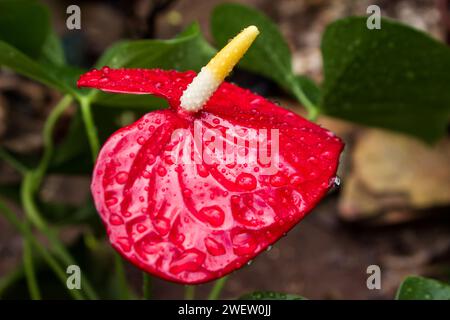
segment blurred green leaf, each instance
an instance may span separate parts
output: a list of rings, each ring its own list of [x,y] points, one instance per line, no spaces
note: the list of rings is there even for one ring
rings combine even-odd
[[[450,300],[450,285],[445,283],[440,282],[435,280],[422,277],[414,276],[408,276],[402,283],[398,289],[396,296],[396,300]]]
[[[118,43],[106,51],[95,66],[99,68],[106,65],[112,68],[150,68],[175,69],[180,71],[193,70],[199,71],[210,59],[214,55],[215,51],[202,36],[198,24],[193,24],[177,37],[169,40],[149,40],[125,41]],[[155,107],[164,108],[165,104],[161,105],[161,99],[151,98],[147,95],[121,95],[96,92],[92,97],[92,101],[102,105],[115,106],[128,106],[132,108],[141,107],[146,108],[150,110]]]
[[[0,40],[10,44],[25,54],[36,59],[41,53],[42,47],[50,31],[49,14],[46,7],[32,0],[0,0]]]
[[[55,66],[47,66],[34,61],[14,47],[3,41],[0,41],[0,66],[5,66],[25,76],[59,90],[65,92],[74,94],[76,90],[74,88],[70,83],[73,78],[72,72],[67,69],[58,68]]]
[[[62,66],[66,64],[66,61],[63,47],[61,42],[57,35],[53,32],[50,32],[48,35],[46,40],[43,45],[42,49],[42,53],[40,59],[41,61],[56,65]]]
[[[239,300],[305,300],[307,299],[303,297],[298,295],[288,294],[276,292],[265,291],[261,291],[261,292],[257,291],[252,293],[246,294],[240,297]]]
[[[296,81],[300,83],[300,85],[307,96],[313,104],[317,105],[320,101],[321,94],[321,90],[314,81],[309,78],[305,76],[299,75],[301,76],[296,76]]]
[[[195,70],[199,71],[210,59],[214,55],[215,51],[206,41],[201,34],[198,24],[193,24],[179,36],[173,39],[165,40],[147,40],[127,41],[119,42],[105,52],[96,65],[97,69],[106,65],[112,68],[151,68],[174,69],[181,71],[190,70]]]
[[[32,0],[0,0],[0,66],[8,67],[18,73],[49,86],[66,93],[77,94],[75,86],[77,78],[83,71],[65,65],[64,53],[60,42],[57,36],[50,28],[49,13],[46,7]]]
[[[369,30],[366,26],[366,17],[353,17],[337,21],[328,26],[323,36],[322,45],[325,78],[320,109],[330,115],[363,124],[385,128],[406,133],[430,142],[437,140],[445,133],[449,118],[450,104],[450,49],[421,32],[396,22],[383,19],[380,30]]]
[[[316,107],[307,101],[303,95],[312,103],[315,97],[309,97],[307,89],[302,86],[304,84],[302,80],[298,81],[292,70],[290,49],[277,27],[268,17],[256,10],[239,4],[229,4],[218,5],[214,10],[211,17],[211,30],[218,47],[223,47],[233,37],[246,27],[250,25],[256,25],[260,31],[260,34],[238,65],[243,68],[271,79],[290,92],[313,113]]]

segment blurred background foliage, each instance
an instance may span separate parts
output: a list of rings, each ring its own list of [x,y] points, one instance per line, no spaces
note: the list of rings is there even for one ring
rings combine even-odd
[[[94,66],[159,68],[198,71],[226,41],[245,26],[256,23],[262,34],[229,79],[310,118],[344,138],[346,145],[339,173],[343,182],[319,207],[270,251],[261,255],[251,266],[233,274],[223,292],[223,298],[236,298],[248,292],[261,291],[243,297],[265,299],[332,298],[393,298],[400,283],[408,274],[418,274],[449,281],[450,239],[449,209],[450,205],[450,144],[448,136],[450,94],[449,1],[404,0],[384,1],[280,0],[247,0],[232,4],[221,1],[154,0],[64,1],[0,0],[0,156],[0,197],[13,211],[1,206],[8,219],[0,218],[0,297],[26,299],[37,290],[29,281],[36,277],[43,298],[70,298],[61,284],[61,270],[56,267],[76,261],[90,282],[80,294],[85,298],[127,298],[141,296],[141,273],[116,257],[104,238],[104,232],[89,195],[90,173],[98,146],[114,131],[153,109],[166,107],[165,101],[151,96],[114,95],[76,88],[78,74]],[[397,294],[397,298],[449,298],[448,286],[422,278],[408,278]],[[180,298],[180,286],[154,279],[153,292],[155,298]],[[367,290],[365,269],[372,264],[380,265],[383,277],[382,290]],[[75,3],[82,9],[82,30],[68,30],[65,25],[67,6]],[[367,30],[365,13],[369,4],[380,5],[383,18],[381,30]],[[211,285],[199,285],[200,296],[205,295]],[[290,293],[278,295],[267,290]]]

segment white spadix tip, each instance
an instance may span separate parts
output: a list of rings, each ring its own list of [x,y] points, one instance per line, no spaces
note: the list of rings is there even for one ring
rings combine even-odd
[[[259,33],[257,26],[249,26],[243,30],[237,35],[223,48],[222,48],[198,74],[188,86],[181,97],[180,101],[182,108],[189,112],[194,112],[199,111],[233,68],[244,55]]]

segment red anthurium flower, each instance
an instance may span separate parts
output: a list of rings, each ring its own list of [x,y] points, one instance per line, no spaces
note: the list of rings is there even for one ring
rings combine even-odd
[[[106,226],[111,243],[121,255],[145,271],[175,282],[194,284],[208,281],[221,277],[245,264],[276,241],[303,218],[327,192],[333,183],[343,142],[329,131],[246,90],[222,80],[246,50],[257,34],[257,28],[249,27],[228,44],[200,73],[138,69],[109,69],[93,70],[81,76],[78,85],[110,92],[157,95],[168,100],[171,109],[148,113],[136,122],[114,133],[101,149],[93,174],[92,191],[96,207]]]

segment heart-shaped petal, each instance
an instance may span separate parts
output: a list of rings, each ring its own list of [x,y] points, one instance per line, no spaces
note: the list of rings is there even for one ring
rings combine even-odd
[[[80,78],[79,85],[92,87],[112,92],[147,93],[166,97],[172,109],[149,113],[133,124],[114,133],[102,148],[95,167],[92,183],[92,192],[96,206],[106,226],[111,243],[125,258],[146,271],[175,282],[195,284],[213,280],[239,268],[276,241],[302,219],[318,202],[333,184],[343,143],[329,131],[244,89],[224,82],[209,100],[202,110],[194,114],[186,114],[179,106],[180,95],[195,76],[195,72],[104,68],[87,73]]]

